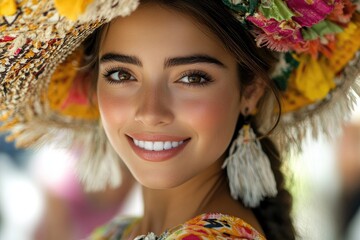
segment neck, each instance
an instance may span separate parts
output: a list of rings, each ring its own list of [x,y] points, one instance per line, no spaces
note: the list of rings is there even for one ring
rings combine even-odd
[[[153,232],[158,235],[170,228],[185,222],[198,215],[203,213],[211,202],[215,194],[224,184],[221,183],[225,182],[225,175],[221,167],[221,161],[218,161],[201,174],[193,178],[180,186],[174,188],[159,190],[155,189],[143,188],[144,206],[144,215],[139,227],[138,231],[143,234],[149,232]]]

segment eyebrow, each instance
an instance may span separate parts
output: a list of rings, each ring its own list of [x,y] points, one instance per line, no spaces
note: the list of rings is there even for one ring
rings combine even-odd
[[[198,55],[194,55],[181,57],[170,58],[165,60],[164,67],[167,68],[175,66],[192,64],[201,63],[205,63],[214,64],[224,68],[226,68],[225,64],[224,64],[219,60],[215,58],[208,55],[200,54],[196,54]]]
[[[134,56],[120,54],[112,53],[106,53],[108,54],[104,54],[100,59],[100,63],[113,62],[113,61],[118,62],[126,63],[136,65],[142,67],[142,63],[141,63],[140,59]]]
[[[197,55],[193,55],[180,57],[169,58],[165,60],[164,64],[164,68],[168,68],[176,66],[193,64],[200,63],[205,63],[214,64],[219,66],[223,68],[226,68],[225,64],[221,62],[221,61],[215,58],[205,54],[195,54]],[[126,55],[114,53],[105,53],[100,59],[100,63],[113,62],[113,61],[131,64],[142,67],[142,63],[140,59],[135,56]]]

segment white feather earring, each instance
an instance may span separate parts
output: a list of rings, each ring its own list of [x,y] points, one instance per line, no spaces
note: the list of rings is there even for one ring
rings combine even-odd
[[[265,197],[272,197],[276,196],[277,192],[276,184],[273,172],[272,172],[269,159],[263,150],[259,141],[250,125],[249,117],[247,117],[245,123],[241,129],[240,129],[238,137],[234,140],[230,148],[229,155],[223,164],[222,168],[226,167],[229,180],[229,184],[232,197],[236,200],[240,198],[246,207],[258,207],[262,199]]]

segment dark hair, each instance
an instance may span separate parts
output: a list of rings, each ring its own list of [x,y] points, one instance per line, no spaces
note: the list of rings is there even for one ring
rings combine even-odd
[[[236,59],[238,63],[238,68],[241,91],[247,86],[253,84],[256,79],[263,81],[267,87],[267,92],[263,100],[269,95],[269,91],[276,98],[278,105],[278,113],[282,113],[277,90],[269,75],[274,58],[268,50],[256,47],[254,39],[250,34],[225,5],[221,0],[203,0],[199,1],[189,0],[144,0],[140,3],[145,4],[152,2],[156,3],[183,13],[193,17],[201,24],[205,26],[218,37],[226,48]],[[285,188],[284,174],[281,171],[281,162],[278,150],[273,142],[268,137],[264,136],[259,139],[264,151],[268,156],[270,160],[272,170],[274,174],[278,191],[278,196],[271,198],[266,198],[261,202],[260,206],[253,209],[255,215],[264,230],[266,237],[270,240],[274,239],[279,240],[285,239],[288,240],[295,239],[295,230],[291,219],[292,198],[290,194]],[[107,29],[106,25],[97,30],[93,36],[95,36],[90,42],[90,52],[94,53],[95,48],[95,71],[97,71],[97,58],[102,32]],[[243,123],[239,120],[233,138],[235,138],[239,129],[242,127]],[[258,133],[257,123],[261,122],[261,120],[252,123],[255,132]],[[266,110],[260,102],[259,107],[259,112]],[[95,83],[93,89],[97,88]]]

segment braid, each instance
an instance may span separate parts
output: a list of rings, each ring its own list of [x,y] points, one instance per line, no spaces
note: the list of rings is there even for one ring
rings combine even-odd
[[[277,186],[278,192],[277,196],[272,198],[266,198],[261,202],[260,206],[254,209],[254,214],[255,214],[265,233],[267,239],[272,240],[290,240],[295,239],[296,233],[293,225],[291,216],[292,202],[292,197],[290,193],[285,189],[285,181],[283,173],[281,171],[281,162],[279,154],[273,142],[269,138],[265,137],[260,140],[262,147],[264,151],[268,156],[270,161],[272,170],[274,174]]]

